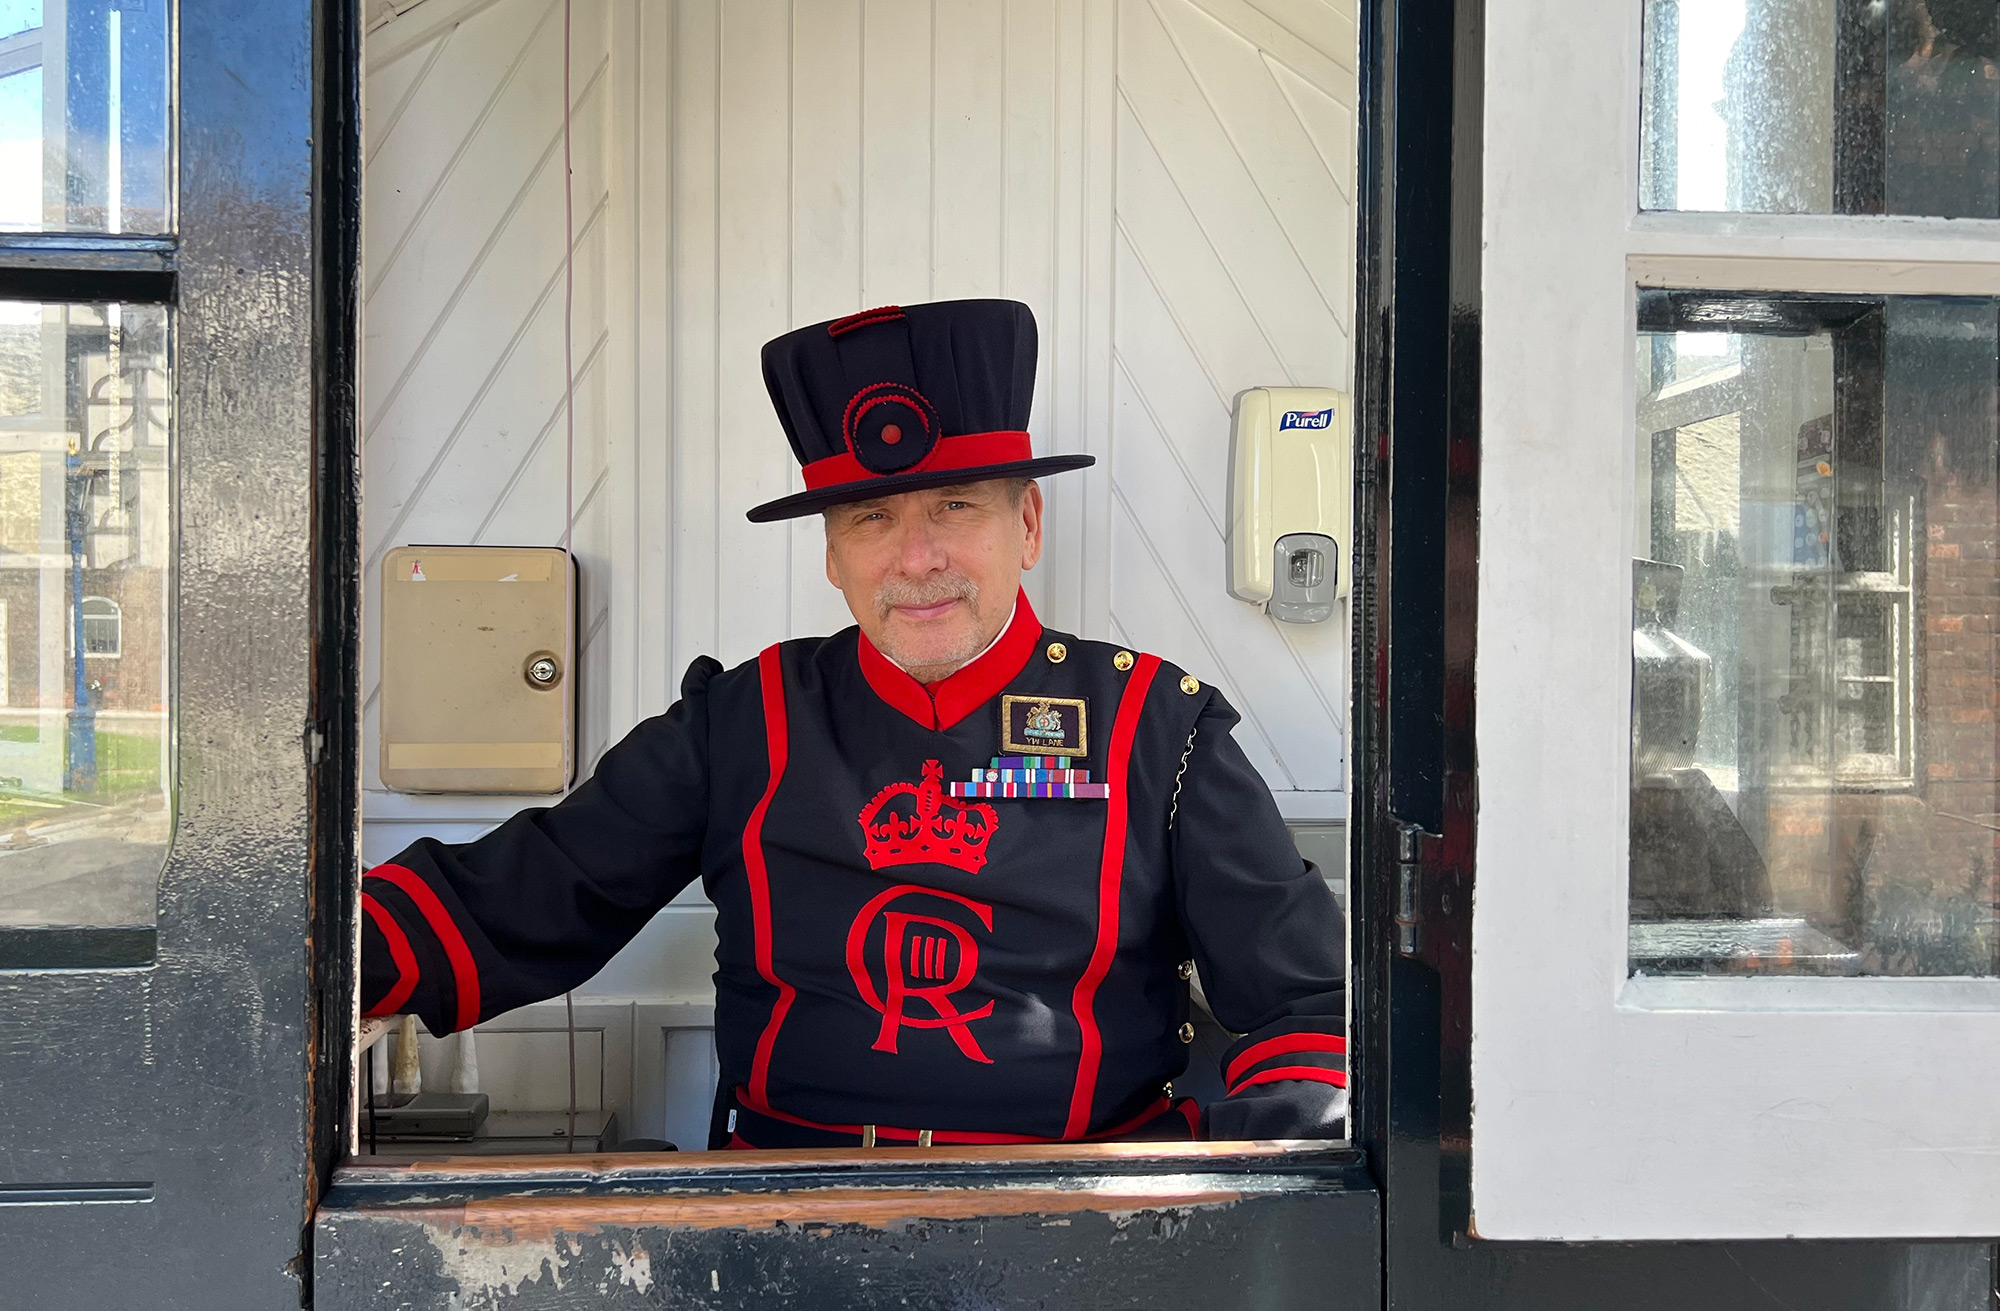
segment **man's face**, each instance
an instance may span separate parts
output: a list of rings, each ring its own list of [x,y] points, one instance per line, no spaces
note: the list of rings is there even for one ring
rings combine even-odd
[[[1022,572],[1036,564],[1041,552],[1042,502],[1038,487],[1030,481],[1016,500],[1003,479],[952,487],[920,490],[834,507],[826,513],[827,577],[839,588],[862,631],[879,650],[923,682],[937,681],[976,655],[997,637],[1013,606]]]

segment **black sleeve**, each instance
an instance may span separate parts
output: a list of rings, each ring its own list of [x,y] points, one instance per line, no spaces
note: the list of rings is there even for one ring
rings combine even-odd
[[[1195,726],[1170,821],[1181,916],[1212,1012],[1226,1029],[1244,1035],[1224,1054],[1225,1099],[1203,1109],[1203,1136],[1210,1139],[1339,1137],[1346,1108],[1345,1013],[1345,931],[1341,912],[1316,866],[1300,857],[1267,786],[1230,734],[1240,717],[1213,691]]]
[[[592,976],[669,901],[698,876],[708,809],[708,681],[722,666],[705,656],[693,663],[682,683],[682,699],[665,714],[643,722],[603,756],[593,776],[555,806],[523,810],[482,839],[457,846],[425,838],[363,877],[361,999],[365,1014],[415,1013],[439,1036],[520,1006],[561,994]]]

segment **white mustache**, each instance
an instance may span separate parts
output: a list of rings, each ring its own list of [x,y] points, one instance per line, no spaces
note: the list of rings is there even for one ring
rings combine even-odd
[[[979,589],[972,580],[960,574],[941,574],[922,580],[898,580],[885,583],[878,589],[875,600],[879,615],[886,619],[893,608],[900,606],[921,607],[934,605],[950,600],[961,600],[976,605]]]

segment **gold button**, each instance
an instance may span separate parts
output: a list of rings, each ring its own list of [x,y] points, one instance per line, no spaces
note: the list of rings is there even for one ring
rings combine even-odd
[[[1200,689],[1200,682],[1191,675],[1185,675],[1181,680],[1180,685],[1182,692],[1191,695],[1197,693]]]
[[[1185,960],[1179,964],[1177,971],[1179,977],[1183,980],[1191,979],[1194,972],[1194,963],[1190,960]]]
[[[1061,663],[1066,659],[1067,651],[1065,644],[1058,642],[1051,642],[1046,649],[1047,660],[1052,663]]]
[[[1113,658],[1114,668],[1121,672],[1129,671],[1134,663],[1134,657],[1131,652],[1124,650],[1119,650]]]
[[[1191,1022],[1183,1022],[1178,1031],[1180,1039],[1184,1044],[1191,1044],[1195,1036],[1195,1029]]]

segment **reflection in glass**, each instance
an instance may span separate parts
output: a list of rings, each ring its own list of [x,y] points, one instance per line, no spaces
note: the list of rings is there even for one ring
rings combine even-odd
[[[0,0],[0,230],[162,233],[170,229],[168,0]]]
[[[1940,217],[2000,217],[2000,6],[1991,0],[1646,0],[1640,204],[1646,209],[1796,213],[1901,214]]]
[[[171,479],[166,309],[161,306],[0,304],[0,928],[150,925],[171,830],[170,641]]]
[[[1634,971],[1990,975],[2000,971],[1995,872],[2000,849],[2000,480],[1996,385],[2000,383],[2000,300],[1967,298],[1825,297],[1642,291],[1638,342],[1630,872]]]

